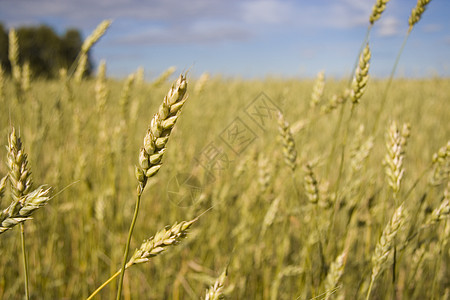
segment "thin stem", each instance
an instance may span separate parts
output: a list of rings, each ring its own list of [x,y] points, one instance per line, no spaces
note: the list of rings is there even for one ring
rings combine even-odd
[[[341,104],[341,105],[339,117],[337,126],[333,135],[334,137],[333,143],[329,157],[329,158],[326,171],[326,177],[328,177],[331,166],[331,163],[337,146],[338,136],[339,131],[341,126],[344,113],[344,109],[345,103]],[[362,43],[353,67],[349,78],[348,85],[350,85],[353,79],[354,74],[359,62],[359,59],[362,52],[366,45],[370,35],[370,32],[372,28],[372,24],[370,24],[367,29],[364,39]]]
[[[106,286],[111,282],[119,275],[124,272],[121,271],[123,270],[119,270],[106,281],[91,294],[86,300],[91,300],[96,295]]]
[[[135,226],[136,220],[138,215],[141,197],[142,192],[142,188],[138,187],[138,192],[135,209],[132,221],[130,227],[126,245],[121,269],[117,295],[116,299],[119,300],[121,299],[123,284],[124,275],[126,267],[127,259],[129,252],[129,248],[133,231]]]
[[[372,291],[374,281],[372,277],[370,283],[366,297],[366,300],[369,300],[370,299],[371,289]]]
[[[340,185],[340,183],[342,175],[345,156],[345,152],[349,130],[349,125],[352,118],[355,106],[356,105],[352,103],[350,114],[347,121],[347,127],[344,134],[342,148],[341,157],[338,171],[338,175],[334,190],[335,191],[336,199],[334,204],[334,208],[332,214],[332,221],[328,229],[327,239],[328,241],[330,236],[331,232],[331,231],[334,226],[336,218],[336,214],[339,206],[339,198],[337,195]]]
[[[24,271],[25,281],[25,291],[26,299],[28,300],[29,298],[29,285],[28,278],[29,278],[28,274],[27,255],[26,257],[25,239],[24,224],[22,223],[20,224],[21,232],[21,238],[22,254]]]
[[[345,152],[347,141],[350,126],[350,122],[352,118],[354,112],[355,106],[355,104],[352,104],[349,117],[348,116],[347,125],[343,139],[342,149],[340,162],[339,166],[338,177],[336,183],[335,190],[336,194],[340,186],[341,176],[342,178],[343,167],[345,156]]]
[[[375,123],[372,132],[372,136],[375,136],[383,109],[387,99],[388,93],[389,90],[391,85],[401,56],[407,41],[411,31],[409,29],[404,39],[400,49],[398,53],[392,69],[389,77],[388,82],[384,91],[381,102],[380,107],[378,111],[375,119]]]
[[[335,129],[333,136],[334,137],[332,147],[330,152],[325,175],[326,179],[328,177],[332,162],[334,154],[335,151],[337,146],[338,136],[342,122],[344,114],[344,112],[345,102],[341,104],[338,122]]]

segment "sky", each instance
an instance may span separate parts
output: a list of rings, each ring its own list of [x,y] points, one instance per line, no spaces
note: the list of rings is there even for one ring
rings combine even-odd
[[[108,76],[121,78],[135,71],[140,66],[144,67],[146,78],[153,78],[171,66],[176,66],[178,72],[189,70],[195,77],[206,71],[212,74],[221,74],[228,77],[263,78],[267,76],[313,78],[321,70],[325,71],[326,76],[340,78],[349,75],[365,36],[374,0],[193,0],[187,1],[175,0],[0,0],[0,20],[7,28],[43,24],[49,25],[62,34],[67,28],[78,28],[86,38],[102,20],[110,18],[113,22],[105,35],[95,46],[91,53],[96,64],[102,59],[106,60]],[[410,35],[399,63],[396,75],[402,77],[450,76],[450,0],[432,0]],[[372,52],[371,75],[377,77],[385,77],[389,75],[408,28],[408,18],[417,0],[390,0],[380,20],[375,23],[370,35],[370,44]]]

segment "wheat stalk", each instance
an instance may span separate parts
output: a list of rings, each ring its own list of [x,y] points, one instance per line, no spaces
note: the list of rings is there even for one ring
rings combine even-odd
[[[31,171],[28,165],[27,155],[24,151],[22,147],[22,143],[20,137],[16,135],[15,128],[12,128],[12,131],[9,137],[8,142],[8,147],[7,162],[9,170],[9,179],[11,183],[12,194],[15,205],[19,205],[22,197],[29,193],[32,187]]]
[[[414,26],[421,18],[421,17],[425,10],[427,5],[432,1],[430,0],[418,0],[415,8],[412,9],[411,14],[408,21],[409,25],[409,31],[411,31]]]
[[[96,28],[84,41],[77,59],[75,63],[70,69],[76,68],[75,73],[75,80],[78,84],[80,82],[85,72],[87,63],[88,55],[89,50],[93,47],[96,42],[105,34],[112,22],[111,20],[103,20]],[[70,71],[69,74],[73,74]]]
[[[88,57],[87,53],[82,53],[79,55],[78,64],[74,75],[74,79],[76,83],[80,83],[85,73],[86,69],[87,61]]]
[[[316,179],[315,175],[313,171],[312,166],[309,162],[304,165],[304,170],[305,174],[304,179],[304,186],[306,193],[307,196],[309,200],[312,204],[317,204],[319,200],[319,194],[318,183]]]
[[[100,38],[105,34],[107,30],[110,26],[112,22],[111,20],[103,20],[96,28],[84,41],[82,45],[81,50],[82,53],[86,53],[92,48],[95,43],[97,43]]]
[[[386,173],[389,186],[392,188],[394,195],[394,199],[397,199],[397,195],[400,189],[401,180],[404,174],[403,164],[404,154],[404,147],[407,141],[407,136],[409,135],[409,131],[406,132],[407,125],[405,125],[403,131],[401,132],[396,122],[392,121],[390,126],[388,132],[386,136],[386,141],[387,153],[384,160]]]
[[[261,195],[263,195],[268,191],[271,181],[272,178],[271,173],[269,167],[270,167],[269,160],[263,153],[261,153],[258,158],[258,181]]]
[[[357,104],[362,96],[364,94],[369,77],[369,70],[371,54],[369,44],[366,44],[366,46],[362,52],[360,56],[359,63],[354,76],[352,84],[352,88],[350,96],[353,104]]]
[[[139,158],[139,167],[136,167],[136,176],[138,180],[141,193],[146,184],[147,179],[155,175],[159,170],[162,164],[161,160],[166,150],[166,146],[171,132],[179,116],[180,111],[187,99],[186,95],[187,85],[186,78],[181,74],[177,81],[172,87],[164,99],[163,103],[160,105],[158,113],[154,115],[151,121],[150,126],[144,139],[143,146],[140,151]]]
[[[321,101],[322,100],[325,83],[325,75],[324,71],[320,71],[317,75],[313,88],[313,91],[311,96],[310,107],[316,107]]]
[[[440,206],[432,211],[431,215],[429,216],[424,225],[424,227],[436,224],[441,221],[449,217],[450,215],[450,206],[449,202],[450,198],[449,193],[450,182],[448,182],[446,188],[444,192],[444,198]]]
[[[170,76],[176,71],[176,67],[175,66],[171,66],[161,74],[160,75],[159,77],[152,82],[152,86],[154,87],[158,87],[162,84],[167,81]]]
[[[122,114],[122,120],[126,121],[130,118],[129,117],[130,95],[132,86],[135,80],[135,76],[134,74],[130,74],[127,78],[123,88],[122,91],[119,103],[120,103]]]
[[[2,64],[0,64],[0,103],[4,102],[5,100],[5,73],[3,69]]]
[[[283,145],[283,152],[284,160],[288,167],[293,171],[294,173],[297,165],[296,157],[297,159],[297,152],[295,148],[295,142],[292,135],[290,128],[290,124],[286,121],[282,113],[278,112],[278,126],[280,137],[282,141]]]
[[[448,141],[446,145],[440,148],[437,152],[433,154],[432,159],[432,171],[431,175],[429,179],[429,183],[433,185],[438,185],[448,180],[450,173],[450,141]]]
[[[14,28],[11,28],[9,32],[9,49],[8,56],[11,66],[12,71],[11,69],[12,76],[15,82],[19,83],[21,79],[21,70],[19,64],[19,47],[18,38],[16,32]]]
[[[133,255],[127,263],[126,262],[125,269],[126,269],[136,264],[144,263],[150,261],[150,259],[160,254],[169,247],[177,245],[187,236],[188,230],[198,219],[198,217],[190,221],[183,221],[167,227],[157,232],[154,236],[143,242],[140,248],[136,249]],[[123,273],[123,268],[114,274],[90,295],[87,300],[91,299],[107,285],[118,276]]]
[[[379,19],[381,16],[386,7],[386,4],[390,1],[388,0],[377,0],[375,4],[372,9],[372,13],[369,19],[371,25],[373,25],[375,21]]]
[[[351,94],[351,90],[347,88],[339,95],[333,95],[329,98],[327,103],[323,104],[320,108],[320,111],[322,115],[327,114],[333,111],[340,105],[344,104]]]
[[[400,228],[403,224],[405,220],[405,213],[404,208],[402,203],[396,210],[393,215],[391,219],[384,229],[381,236],[379,241],[376,246],[375,251],[372,257],[372,268],[371,279],[366,299],[369,299],[370,294],[374,283],[377,277],[382,271],[385,266],[394,244],[394,240]]]
[[[30,90],[31,75],[30,64],[28,61],[26,61],[23,66],[21,80],[21,84],[23,92],[28,93]]]
[[[223,289],[224,285],[227,275],[227,268],[226,268],[211,287],[207,290],[205,300],[216,300],[223,299]]]
[[[50,188],[45,188],[42,186],[39,187],[22,198],[20,202],[16,205],[14,202],[6,209],[0,212],[0,234],[6,231],[11,229],[18,224],[31,219],[31,215],[38,209],[46,205],[50,199],[49,195],[50,191]]]
[[[261,232],[261,237],[263,237],[268,228],[272,225],[274,221],[279,208],[279,205],[281,201],[281,197],[278,197],[274,200],[273,200],[266,213],[264,217]]]
[[[1,201],[3,197],[6,187],[8,176],[9,175],[5,175],[0,181],[0,204],[1,206]]]
[[[209,73],[205,72],[199,77],[199,78],[195,85],[194,90],[195,93],[197,94],[201,94],[204,89],[205,86],[208,81],[209,81],[210,77]]]
[[[136,205],[132,221],[130,227],[123,258],[121,272],[118,285],[117,300],[121,299],[124,276],[131,238],[139,210],[141,196],[148,179],[156,174],[162,166],[162,157],[166,150],[166,146],[171,132],[178,118],[182,108],[187,98],[185,97],[187,88],[187,82],[185,76],[180,75],[179,79],[171,88],[160,106],[158,111],[151,120],[150,126],[144,139],[143,146],[140,151],[139,156],[139,167],[135,166],[135,174],[138,181]]]
[[[340,255],[336,257],[335,261],[332,262],[328,273],[326,278],[325,279],[325,289],[326,293],[324,298],[325,300],[329,299],[343,274],[347,257],[348,251],[346,248]]]
[[[144,82],[144,68],[141,66],[136,70],[135,75],[135,83],[137,86],[141,86]]]

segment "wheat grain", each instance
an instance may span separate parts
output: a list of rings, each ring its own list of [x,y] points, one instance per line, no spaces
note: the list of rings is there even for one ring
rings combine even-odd
[[[371,24],[373,25],[375,21],[379,19],[381,16],[386,7],[386,4],[390,1],[388,0],[377,0],[375,4],[372,9],[372,13],[369,19],[370,23]]]
[[[136,71],[135,76],[135,84],[138,86],[142,86],[142,85],[144,82],[144,69],[141,65]]]
[[[325,83],[325,75],[324,71],[320,71],[317,75],[316,80],[313,87],[313,91],[311,96],[310,107],[314,107],[318,106],[322,99]]]
[[[347,248],[338,256],[336,258],[332,263],[326,278],[325,279],[325,287],[326,293],[324,299],[329,299],[343,274],[347,257],[348,252]]]
[[[261,153],[258,158],[258,181],[260,190],[260,194],[263,195],[268,191],[271,181],[272,178],[270,170],[270,166],[268,158],[262,153]]]
[[[306,194],[310,202],[314,204],[318,203],[319,199],[319,196],[318,183],[315,177],[315,175],[312,169],[312,165],[310,163],[306,163],[304,166],[304,170],[305,174],[304,179],[304,186]]]
[[[205,300],[216,300],[223,299],[223,289],[226,277],[227,277],[227,269],[225,269],[212,286],[207,290]]]
[[[30,90],[31,75],[30,64],[28,61],[26,61],[23,66],[22,72],[21,81],[22,90],[26,93],[28,93]]]
[[[418,0],[415,8],[412,9],[411,14],[408,21],[409,25],[409,31],[411,31],[413,27],[421,18],[421,17],[425,10],[427,5],[432,1],[430,0]]]
[[[339,95],[333,95],[329,98],[327,103],[323,104],[320,108],[320,111],[322,115],[327,114],[333,111],[340,105],[344,104],[350,96],[352,92],[351,91],[350,89],[346,89]]]
[[[1,206],[1,201],[3,197],[6,187],[8,176],[9,175],[5,175],[0,181],[0,204]]]
[[[18,38],[16,32],[14,28],[11,28],[9,32],[9,49],[8,56],[11,66],[11,70],[12,76],[15,82],[19,83],[21,80],[21,70],[19,64],[19,47]]]
[[[273,223],[275,219],[276,215],[278,211],[279,205],[281,201],[281,197],[278,197],[274,200],[273,200],[267,211],[267,212],[264,217],[261,232],[261,236],[264,236],[267,230]]]
[[[135,75],[134,74],[130,74],[127,78],[127,79],[122,90],[121,96],[119,102],[121,107],[122,117],[123,120],[126,121],[129,119],[129,115],[130,97],[131,89],[135,79]]]
[[[18,224],[31,219],[31,215],[38,209],[46,205],[50,198],[49,196],[50,188],[45,188],[41,186],[21,198],[21,201],[17,203],[12,202],[10,206],[6,209],[0,212],[0,234],[12,228]]]
[[[188,235],[187,234],[189,227],[199,219],[197,218],[190,221],[183,221],[179,223],[176,223],[172,226],[164,229],[156,233],[154,237],[152,237],[143,243],[139,249],[136,249],[133,255],[127,264],[127,268],[135,264],[144,263],[149,261],[153,257],[158,255],[167,249],[168,247],[176,245],[184,238]]]
[[[448,182],[446,188],[444,192],[444,198],[440,206],[432,211],[431,215],[429,216],[424,225],[425,226],[433,225],[449,217],[450,213],[450,206],[449,201],[450,199],[448,191],[449,191],[450,182]]]
[[[2,64],[0,64],[0,103],[3,103],[5,100],[5,73],[3,69]]]
[[[366,88],[369,77],[369,70],[371,54],[369,44],[367,44],[360,56],[359,63],[354,76],[352,84],[352,88],[350,96],[353,104],[357,104],[364,93]]]
[[[294,173],[297,165],[296,157],[297,159],[297,152],[295,148],[295,142],[291,132],[289,123],[285,119],[282,113],[278,111],[278,127],[280,135],[283,145],[283,152],[284,160],[288,167],[289,167]]]
[[[187,84],[186,78],[181,74],[179,78],[165,97],[163,103],[160,105],[158,113],[152,118],[150,126],[144,139],[143,146],[140,151],[139,158],[139,166],[135,169],[141,192],[145,186],[148,178],[154,176],[159,170],[162,164],[161,160],[166,150],[166,146],[171,132],[178,118],[182,108],[187,98],[186,96]]]
[[[372,268],[371,279],[369,289],[367,294],[367,298],[369,298],[372,286],[375,281],[377,277],[383,270],[385,266],[392,249],[395,238],[400,228],[403,224],[405,220],[405,213],[403,204],[401,204],[396,210],[393,215],[389,222],[384,229],[381,236],[379,241],[376,246],[375,251],[372,257]]]
[[[195,85],[194,90],[195,93],[197,94],[201,94],[204,89],[205,86],[208,81],[209,81],[210,77],[209,73],[205,72],[199,77],[199,78]]]
[[[406,135],[402,135],[398,127],[397,123],[393,121],[390,126],[388,132],[386,136],[386,141],[387,153],[384,160],[386,173],[389,186],[392,188],[394,195],[395,200],[400,189],[401,180],[404,174],[403,163],[404,156],[404,152],[403,145],[406,145]]]
[[[28,165],[27,155],[24,151],[22,147],[22,143],[20,137],[16,135],[15,128],[12,128],[12,131],[9,137],[8,142],[8,147],[7,162],[9,170],[9,178],[11,185],[13,200],[18,205],[22,197],[29,193],[32,187],[31,171]]]
[[[101,60],[98,69],[97,79],[95,85],[95,95],[97,111],[100,115],[104,112],[109,93],[108,89],[106,85],[106,62],[103,60]]]
[[[103,20],[96,28],[84,41],[81,48],[81,53],[83,53],[87,54],[88,52],[99,39],[105,34],[107,30],[110,26],[112,22],[111,20]]]
[[[74,75],[74,79],[76,83],[80,83],[84,75],[85,75],[87,62],[88,56],[86,53],[81,53],[78,60],[78,64]]]
[[[450,173],[450,141],[448,141],[446,145],[440,148],[437,152],[433,154],[432,159],[432,170],[431,175],[429,179],[429,183],[433,185],[437,185],[441,184],[447,180],[448,180]]]
[[[83,77],[85,73],[87,64],[89,50],[90,50],[106,32],[112,22],[111,20],[105,20],[100,23],[92,33],[85,39],[83,43],[75,66],[76,68],[74,78],[75,76],[75,82],[79,83]]]

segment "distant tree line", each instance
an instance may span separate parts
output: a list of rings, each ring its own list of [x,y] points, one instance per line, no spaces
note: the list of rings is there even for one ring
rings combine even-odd
[[[83,41],[80,31],[77,29],[67,29],[64,34],[58,35],[51,26],[41,25],[36,27],[25,27],[15,28],[18,37],[19,45],[19,64],[21,65],[25,62],[29,63],[31,71],[34,76],[46,77],[49,78],[58,76],[60,68],[68,69],[76,59],[82,45]],[[8,35],[9,29],[5,28],[0,22],[0,62],[3,69],[9,75],[11,68],[8,58]],[[86,75],[90,75],[92,71],[93,65],[90,56],[88,56],[88,62],[86,68]]]

